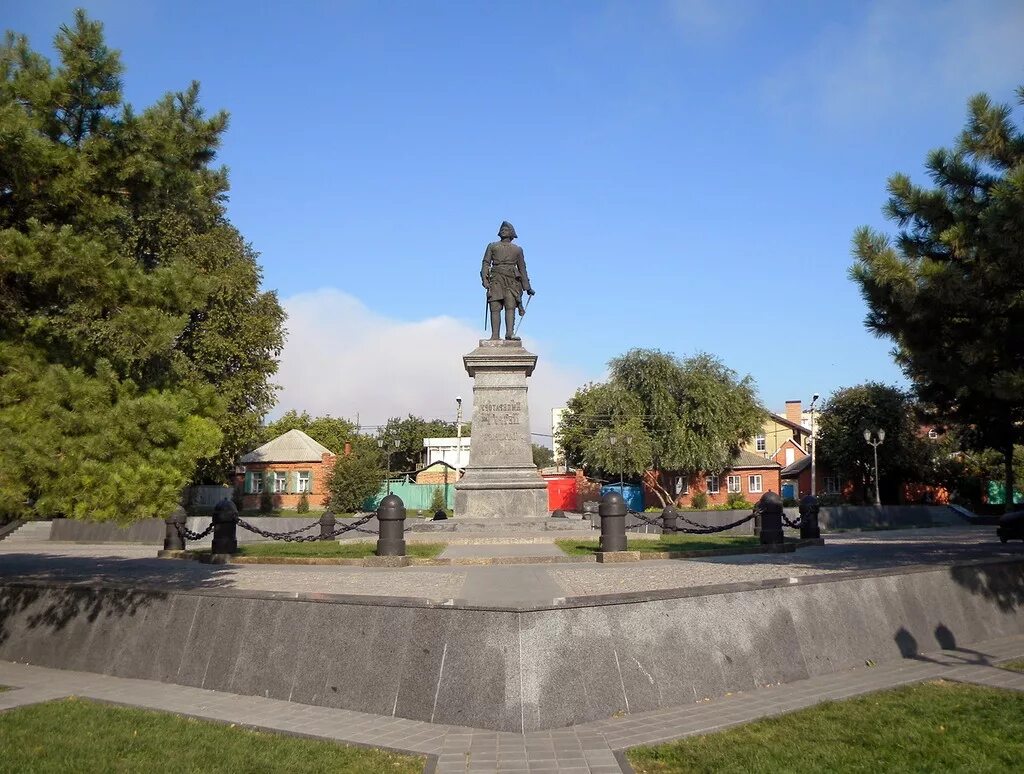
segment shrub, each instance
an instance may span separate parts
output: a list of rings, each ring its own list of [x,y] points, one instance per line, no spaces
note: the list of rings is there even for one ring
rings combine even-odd
[[[749,510],[754,506],[750,502],[746,500],[740,492],[728,493],[727,502],[728,509],[733,510]]]
[[[260,494],[259,509],[260,513],[271,513],[274,509],[274,496],[266,484]]]
[[[296,508],[296,513],[307,513],[310,507],[308,497],[306,493],[302,493]]]
[[[443,511],[447,509],[447,504],[444,492],[442,487],[438,486],[434,488],[430,505],[430,509],[432,512]]]
[[[790,497],[784,497],[783,500],[783,507],[797,507],[799,504],[798,499]]]
[[[708,495],[703,491],[696,491],[691,498],[691,506],[696,510],[703,510],[707,508],[708,504]]]

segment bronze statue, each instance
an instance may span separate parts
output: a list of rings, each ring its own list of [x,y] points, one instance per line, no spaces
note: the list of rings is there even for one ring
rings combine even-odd
[[[481,271],[481,279],[487,294],[492,340],[499,340],[501,312],[504,308],[505,328],[505,340],[520,340],[515,334],[515,314],[518,309],[520,316],[526,314],[522,302],[522,295],[524,291],[531,296],[535,294],[528,277],[523,250],[511,241],[517,237],[514,227],[508,221],[503,221],[498,232],[500,241],[489,244],[485,250]]]

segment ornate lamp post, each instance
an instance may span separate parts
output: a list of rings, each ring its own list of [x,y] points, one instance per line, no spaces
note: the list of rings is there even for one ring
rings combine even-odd
[[[391,495],[390,482],[390,458],[393,451],[391,446],[388,446],[386,451],[387,465],[387,495]],[[378,437],[377,444],[379,448],[384,449],[385,445],[384,439]],[[393,440],[394,450],[397,450],[400,444],[399,438]]]
[[[885,430],[881,428],[875,431],[867,429],[863,430],[863,435],[866,442],[873,447],[874,453],[874,463],[875,471],[874,475],[875,483],[876,505],[880,505],[878,461],[878,447],[885,441]]]

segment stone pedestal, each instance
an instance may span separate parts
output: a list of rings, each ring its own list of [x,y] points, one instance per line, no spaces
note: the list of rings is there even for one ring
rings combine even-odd
[[[455,517],[479,519],[515,519],[547,517],[547,486],[533,462],[532,453],[526,380],[533,372],[538,357],[525,350],[519,341],[481,340],[478,347],[464,357],[465,368],[474,381],[474,400],[470,457],[464,477],[455,485]]]

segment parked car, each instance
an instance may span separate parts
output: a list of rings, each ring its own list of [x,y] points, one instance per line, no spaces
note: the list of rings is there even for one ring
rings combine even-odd
[[[999,520],[997,530],[997,535],[1003,544],[1011,539],[1019,539],[1024,540],[1024,510],[1004,514]]]

